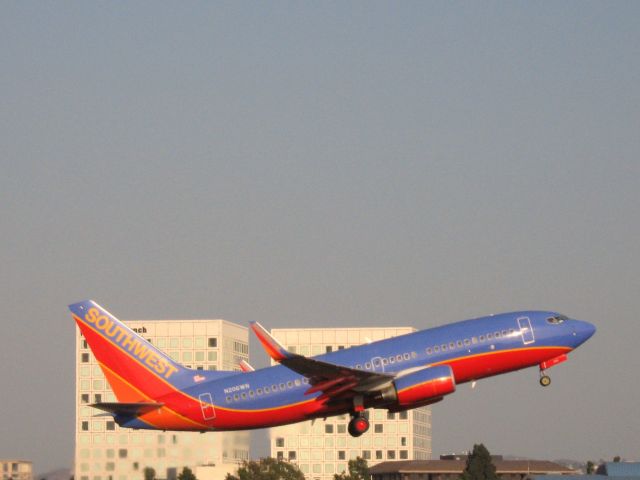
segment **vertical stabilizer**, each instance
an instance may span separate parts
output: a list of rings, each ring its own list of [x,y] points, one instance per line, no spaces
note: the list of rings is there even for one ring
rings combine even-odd
[[[89,300],[70,305],[69,308],[84,337],[101,367],[119,402],[139,402],[159,398],[175,390],[174,383],[181,373],[186,369],[174,361],[93,301]]]

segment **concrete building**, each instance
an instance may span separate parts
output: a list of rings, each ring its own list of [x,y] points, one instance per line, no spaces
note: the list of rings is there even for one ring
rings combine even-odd
[[[117,401],[114,396],[100,368],[78,329],[76,335],[76,417],[75,480],[142,480],[145,467],[152,467],[156,472],[157,478],[172,480],[187,466],[194,470],[200,468],[222,479],[226,473],[234,471],[239,462],[249,458],[249,432],[210,432],[203,434],[195,432],[169,432],[122,429],[108,416],[95,416],[102,412],[88,406],[92,403]],[[125,322],[128,326],[185,366],[203,370],[239,370],[238,364],[242,360],[248,360],[248,328],[222,320],[137,320]]]
[[[319,480],[332,480],[334,473],[340,473],[347,470],[348,460],[361,456],[371,465],[387,460],[397,460],[429,459],[431,455],[431,410],[427,407],[393,414],[383,410],[368,410],[371,426],[369,431],[359,438],[353,438],[347,433],[348,415],[274,428],[270,430],[271,457],[286,459],[296,463],[308,479]],[[274,329],[270,332],[289,350],[307,356],[312,356],[413,332],[412,327],[391,327],[383,328]]]
[[[370,471],[372,480],[458,480],[466,465],[466,459],[441,459],[440,460],[384,462],[372,467]],[[492,458],[496,469],[496,473],[501,480],[528,480],[538,476],[562,476],[575,474],[575,471],[564,466],[550,461],[526,460],[504,460],[497,456]]]
[[[0,459],[0,480],[33,480],[33,468],[32,463],[33,462],[15,459]]]

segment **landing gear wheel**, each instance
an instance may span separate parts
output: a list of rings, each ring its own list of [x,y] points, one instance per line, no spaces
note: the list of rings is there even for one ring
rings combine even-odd
[[[542,375],[539,381],[541,386],[546,387],[550,385],[551,383],[551,379],[550,377],[546,375]]]
[[[354,437],[358,437],[368,431],[370,425],[368,420],[363,416],[354,416],[350,421],[348,425],[348,431],[350,435]]]

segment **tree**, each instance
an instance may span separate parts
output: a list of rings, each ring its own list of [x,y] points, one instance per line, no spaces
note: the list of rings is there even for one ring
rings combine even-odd
[[[595,466],[594,462],[590,461],[588,461],[586,465],[586,473],[587,475],[591,475],[595,473]]]
[[[145,467],[143,471],[144,475],[144,480],[155,480],[156,478],[156,470],[151,467]]]
[[[271,457],[267,457],[256,461],[244,461],[238,469],[237,475],[227,474],[224,480],[305,480],[304,474],[299,469],[296,465],[290,463],[283,460],[277,460]]]
[[[177,479],[180,480],[197,480],[196,476],[193,473],[191,469],[185,466],[182,472],[178,475]]]
[[[466,466],[461,476],[461,480],[498,480],[496,473],[496,469],[493,463],[489,452],[483,444],[475,444],[472,451],[469,455],[466,462]]]
[[[334,474],[334,480],[369,480],[370,477],[368,465],[366,460],[358,456],[355,460],[349,460],[348,465],[349,474],[343,472],[340,474]]]
[[[621,461],[621,457],[620,456],[616,456],[613,458],[613,462],[615,463],[619,463]]]

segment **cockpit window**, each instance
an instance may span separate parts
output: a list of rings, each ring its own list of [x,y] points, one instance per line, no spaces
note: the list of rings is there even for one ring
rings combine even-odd
[[[559,315],[554,316],[547,318],[547,322],[551,324],[560,324],[564,322],[564,321],[569,319],[564,315],[559,314]]]

